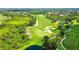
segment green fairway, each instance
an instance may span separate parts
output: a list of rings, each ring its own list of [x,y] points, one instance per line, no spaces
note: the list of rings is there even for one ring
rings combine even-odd
[[[8,22],[7,23],[7,24],[18,25],[22,25],[26,23],[28,21],[10,21]]]
[[[37,18],[35,19],[38,20],[38,26],[31,26],[27,28],[27,29],[30,34],[30,38],[31,36],[30,41],[31,39],[30,44],[26,45],[22,48],[20,49],[24,49],[30,46],[31,45],[38,45],[42,46],[43,41],[42,43],[43,39],[43,38],[45,35],[50,36],[51,34],[52,33],[45,32],[44,28],[49,27],[47,26],[51,26],[51,20],[47,19],[46,18],[45,16],[41,15],[36,15]]]
[[[27,18],[23,17],[18,17],[17,19],[17,17],[13,20],[11,20],[3,22],[3,24],[4,24],[8,25],[6,24],[10,25],[19,25],[17,26],[27,24],[30,18],[26,17]]]
[[[36,15],[39,25],[40,26],[45,27],[46,26],[50,26],[51,24],[51,20],[47,19],[44,15]]]

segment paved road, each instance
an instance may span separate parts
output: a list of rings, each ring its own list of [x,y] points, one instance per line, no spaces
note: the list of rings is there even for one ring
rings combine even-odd
[[[64,47],[63,42],[66,38],[66,35],[64,35],[64,37],[60,42],[61,47],[65,50],[67,49]]]

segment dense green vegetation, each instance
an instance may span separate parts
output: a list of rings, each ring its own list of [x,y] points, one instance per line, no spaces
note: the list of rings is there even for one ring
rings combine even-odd
[[[67,35],[66,39],[63,44],[64,44],[64,46],[68,49],[72,49],[70,50],[75,49],[79,49],[79,25],[75,25],[71,28],[73,29],[65,35]],[[66,45],[66,43],[67,43],[67,44]]]

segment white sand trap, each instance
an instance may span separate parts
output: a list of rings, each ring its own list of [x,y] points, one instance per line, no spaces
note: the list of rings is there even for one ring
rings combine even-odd
[[[46,30],[45,32],[52,33],[50,30]]]

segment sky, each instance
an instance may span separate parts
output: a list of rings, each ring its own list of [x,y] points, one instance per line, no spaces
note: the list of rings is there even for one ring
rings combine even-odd
[[[0,8],[78,8],[79,6],[79,1],[77,0],[0,0]]]

